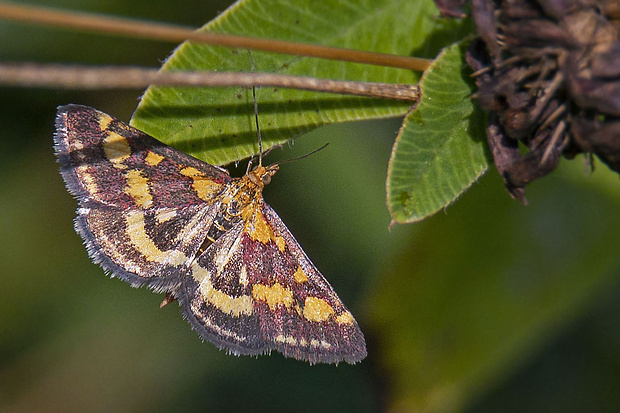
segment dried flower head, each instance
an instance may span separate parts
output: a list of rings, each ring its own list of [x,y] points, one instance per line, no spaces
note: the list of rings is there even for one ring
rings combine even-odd
[[[579,153],[594,154],[613,170],[620,171],[620,3],[616,0],[471,0],[471,10],[479,36],[471,45],[466,58],[475,72],[478,89],[477,96],[482,108],[490,112],[487,130],[487,138],[497,168],[510,194],[525,203],[524,190],[526,184],[545,175],[557,167],[561,155],[570,159]],[[458,15],[464,0],[439,1],[441,10],[452,16]]]

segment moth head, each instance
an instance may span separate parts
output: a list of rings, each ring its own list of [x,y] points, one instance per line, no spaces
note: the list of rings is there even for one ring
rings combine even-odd
[[[261,188],[270,183],[273,175],[277,172],[279,168],[279,164],[273,164],[266,167],[259,165],[253,170],[247,174],[250,181]]]
[[[249,172],[251,165],[251,160],[248,164],[248,171],[246,175],[251,182],[262,189],[263,187],[271,182],[271,178],[279,169],[279,165],[289,162],[299,160],[307,157],[325,148],[329,144],[327,143],[321,147],[307,154],[298,157],[285,160],[266,166],[262,166],[262,153],[259,154],[259,165]],[[273,147],[265,152],[266,155]]]

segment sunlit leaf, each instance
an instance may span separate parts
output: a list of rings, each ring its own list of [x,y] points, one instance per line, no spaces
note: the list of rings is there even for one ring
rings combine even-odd
[[[426,50],[429,34],[448,27],[442,19],[436,18],[436,10],[432,0],[414,1],[390,0],[317,2],[309,0],[291,2],[286,0],[248,0],[239,2],[201,30],[309,43],[409,56]],[[178,148],[213,164],[223,164],[249,156],[257,151],[257,141],[254,129],[254,113],[251,90],[236,88],[189,89],[150,87],[131,121],[134,126]],[[376,99],[333,95],[294,90],[264,88],[257,91],[261,126],[265,147],[289,140],[324,123],[402,116],[411,103]],[[416,84],[419,74],[407,70],[294,56],[253,52],[255,71],[331,79]],[[252,64],[247,51],[187,43],[180,46],[163,66],[165,70],[197,70],[251,72]]]

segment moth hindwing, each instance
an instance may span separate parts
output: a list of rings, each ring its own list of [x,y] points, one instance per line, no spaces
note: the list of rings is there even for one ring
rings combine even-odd
[[[90,107],[75,105],[59,107],[56,121],[55,150],[67,188],[77,198],[79,205],[75,222],[75,229],[83,238],[90,257],[107,272],[136,286],[147,286],[178,300],[185,316],[201,337],[234,354],[258,355],[277,350],[286,356],[315,363],[358,362],[366,356],[364,337],[356,321],[277,215],[263,200],[262,189],[277,170],[277,165],[266,167],[260,165],[240,178],[233,178],[223,169],[210,165],[165,145],[144,133]]]

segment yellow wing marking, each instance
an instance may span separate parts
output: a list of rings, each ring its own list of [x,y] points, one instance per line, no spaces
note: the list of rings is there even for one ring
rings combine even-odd
[[[320,341],[312,338],[310,342],[308,342],[303,338],[298,340],[294,337],[290,336],[286,336],[282,334],[275,337],[275,341],[283,344],[287,344],[292,346],[309,347],[307,346],[314,347],[322,347],[328,350],[331,346],[331,344],[323,340]]]
[[[334,309],[323,299],[316,297],[309,296],[305,300],[303,311],[303,315],[307,320],[315,322],[319,322],[326,321],[331,316],[335,313]]]
[[[285,343],[292,346],[297,346],[298,342],[296,338],[291,336],[286,336],[282,334],[280,334],[274,338],[276,342]]]
[[[151,206],[153,202],[149,187],[149,182],[148,178],[144,177],[139,170],[129,170],[126,174],[126,179],[127,185],[125,189],[125,193],[132,197],[138,206],[142,208],[147,208]]]
[[[109,131],[103,142],[103,148],[105,155],[110,162],[112,162],[114,166],[120,169],[125,169],[126,165],[121,164],[131,155],[131,149],[127,140],[120,135],[114,132]]]
[[[283,305],[288,308],[290,308],[293,302],[293,294],[291,290],[276,282],[273,286],[258,284],[253,285],[252,294],[253,298],[256,300],[266,301],[272,311],[276,309],[277,305]]]
[[[146,154],[145,161],[149,166],[157,166],[164,158],[163,156],[150,151]]]
[[[325,341],[321,340],[321,341],[314,339],[313,338],[310,342],[310,346],[313,347],[322,347],[326,349],[329,349],[331,346],[331,344]]]
[[[108,219],[109,217],[105,214],[100,214],[95,211],[90,211],[85,215],[91,228],[95,225],[97,236],[97,240],[99,244],[109,257],[123,257],[123,261],[122,265],[127,271],[142,275],[143,266],[134,261],[123,252],[117,248],[117,243],[109,238],[98,226],[102,219]]]
[[[98,114],[99,122],[99,126],[102,131],[105,131],[113,120],[114,119],[110,116],[104,113],[100,113]]]
[[[147,234],[145,228],[144,214],[139,211],[132,211],[127,214],[126,222],[127,224],[127,234],[133,247],[148,261],[160,263],[174,266],[178,266],[188,262],[189,258],[183,252],[176,250],[161,251]]]
[[[160,224],[166,222],[175,217],[176,217],[177,213],[175,209],[165,208],[167,209],[162,209],[157,212],[155,217],[158,224],[159,223]]]
[[[247,286],[249,283],[247,272],[247,269],[245,265],[242,265],[241,270],[240,268],[239,280],[240,284],[244,286]]]
[[[243,342],[245,338],[240,336],[234,332],[226,329],[210,321],[210,319],[205,317],[206,318],[201,318],[201,322],[203,322],[207,327],[211,328],[218,334],[223,336],[232,338],[239,342]],[[192,311],[196,314],[200,313],[200,303],[195,301],[191,303]]]
[[[274,242],[280,251],[284,253],[285,246],[285,242],[283,238],[275,235],[270,225],[266,221],[262,213],[258,207],[255,207],[254,216],[251,221],[252,225],[251,224],[248,232],[250,237],[254,241],[258,241],[266,245],[268,244],[270,240]]]
[[[80,151],[84,149],[84,146],[82,142],[78,140],[69,140],[69,151],[71,152],[76,151]],[[78,152],[78,154],[77,154],[80,159],[84,159],[85,158],[85,154]]]
[[[237,317],[244,315],[251,315],[253,310],[253,301],[251,297],[247,295],[243,295],[236,297],[230,296],[216,289],[210,281],[210,274],[208,270],[195,263],[192,268],[192,277],[199,282],[199,287],[200,293],[204,300],[211,304],[224,313]]]
[[[336,322],[339,324],[353,324],[354,320],[352,314],[348,311],[343,312],[343,313],[336,317]]]
[[[206,201],[212,200],[215,194],[219,193],[221,188],[221,184],[215,182],[208,178],[204,176],[204,174],[197,169],[192,167],[186,167],[180,170],[180,172],[183,176],[191,177],[193,181],[192,187],[200,198]]]
[[[76,167],[76,173],[81,181],[85,186],[87,190],[91,195],[95,195],[97,193],[98,189],[95,178],[88,172],[88,165],[80,165]]]
[[[286,244],[285,243],[284,239],[280,236],[275,236],[274,241],[281,252],[284,252]]]
[[[307,276],[301,267],[297,267],[297,269],[294,274],[293,276],[295,281],[298,283],[303,283],[308,281],[308,277]]]

